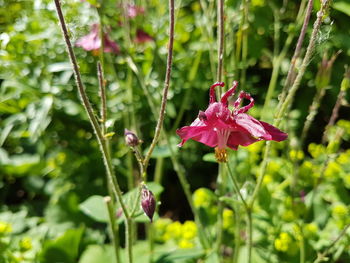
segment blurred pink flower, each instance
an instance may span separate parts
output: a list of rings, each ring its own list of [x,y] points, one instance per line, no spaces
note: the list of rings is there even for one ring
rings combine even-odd
[[[93,24],[90,32],[88,35],[84,36],[77,40],[76,45],[77,46],[82,47],[84,50],[89,51],[93,51],[95,55],[97,53],[98,53],[101,46],[101,40],[99,34],[99,25],[97,24]],[[110,39],[108,35],[104,32],[104,52],[111,53],[119,53],[120,49],[117,43]]]
[[[226,147],[237,150],[239,145],[246,146],[258,141],[265,140],[283,141],[289,136],[270,124],[257,120],[246,113],[250,108],[254,106],[254,100],[249,94],[242,91],[239,95],[237,99],[233,104],[232,112],[228,107],[228,98],[234,95],[238,82],[234,81],[233,86],[224,94],[219,102],[216,101],[215,94],[215,88],[218,86],[224,87],[224,82],[218,82],[212,85],[210,89],[210,98],[209,105],[205,112],[200,111],[194,122],[189,126],[182,127],[176,131],[182,140],[179,146],[181,147],[187,140],[192,139],[202,143],[211,147],[215,147],[215,155],[218,162],[226,162],[227,158]],[[251,101],[247,106],[240,107],[241,102],[244,98]]]
[[[144,13],[145,11],[143,7],[134,5],[132,4],[128,4],[127,7],[127,16],[130,18],[134,18],[139,15]]]
[[[142,30],[140,29],[138,29],[136,33],[136,36],[134,41],[139,44],[145,43],[148,42],[153,41],[153,38],[148,34]]]

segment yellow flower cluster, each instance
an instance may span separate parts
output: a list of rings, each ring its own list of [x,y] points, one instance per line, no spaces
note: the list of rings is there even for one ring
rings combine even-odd
[[[234,230],[234,212],[232,210],[228,209],[224,209],[223,214],[223,229],[229,231],[229,232],[233,232]]]
[[[31,249],[32,249],[32,239],[29,237],[25,237],[21,239],[19,245],[22,252],[27,251]]]
[[[309,143],[308,150],[309,152],[314,159],[316,159],[325,154],[326,154],[326,150],[325,146],[319,144],[311,143],[310,145]]]
[[[289,156],[292,161],[298,161],[303,159],[304,158],[304,154],[303,151],[299,150],[292,150],[289,152]]]
[[[293,240],[289,234],[285,232],[281,232],[278,238],[275,240],[274,245],[276,249],[277,250],[283,252],[287,252],[293,242]]]
[[[156,240],[159,242],[166,242],[170,240],[175,241],[179,248],[191,248],[195,246],[195,239],[197,235],[197,227],[194,221],[186,221],[182,224],[178,221],[174,221],[174,222],[169,219],[163,219],[161,218],[155,222],[156,236]]]
[[[11,233],[12,231],[12,225],[9,223],[0,221],[0,235],[7,234],[7,233]]]

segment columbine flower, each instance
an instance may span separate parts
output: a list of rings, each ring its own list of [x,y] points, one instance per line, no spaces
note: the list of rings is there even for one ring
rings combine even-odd
[[[81,38],[76,42],[76,46],[82,47],[84,50],[89,51],[93,51],[95,55],[97,53],[98,53],[101,46],[101,40],[99,34],[99,25],[97,24],[93,24],[91,28],[91,30],[89,34]],[[104,33],[104,52],[111,53],[119,53],[120,49],[117,43],[110,39],[106,33]]]
[[[179,145],[181,147],[187,140],[192,139],[207,145],[211,147],[215,147],[215,156],[218,162],[227,162],[227,156],[226,147],[237,150],[239,145],[246,146],[258,141],[265,140],[283,141],[287,138],[287,134],[281,131],[275,127],[267,123],[257,120],[246,113],[250,108],[254,106],[254,100],[249,94],[242,91],[239,95],[237,99],[233,104],[233,110],[228,109],[228,98],[234,95],[238,83],[235,80],[232,87],[224,94],[219,102],[216,101],[215,88],[218,86],[224,87],[224,82],[218,82],[212,85],[210,89],[210,95],[209,106],[204,112],[200,111],[194,122],[190,125],[177,130],[177,134],[181,137],[182,141]],[[240,107],[241,102],[244,98],[251,101],[247,106]]]
[[[156,201],[154,196],[152,192],[145,186],[147,185],[142,185],[141,194],[141,206],[146,215],[150,218],[151,222],[154,214],[156,205]]]
[[[140,29],[138,29],[136,33],[136,36],[134,41],[139,44],[145,43],[148,42],[153,41],[153,38],[148,34],[142,30]]]

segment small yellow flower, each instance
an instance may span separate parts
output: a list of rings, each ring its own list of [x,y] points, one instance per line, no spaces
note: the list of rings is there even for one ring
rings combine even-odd
[[[283,252],[287,252],[293,240],[292,239],[288,233],[284,232],[282,232],[277,239],[276,239],[274,243],[276,250]]]
[[[188,249],[188,248],[192,248],[194,247],[194,243],[186,239],[181,239],[178,243],[179,248]]]
[[[2,234],[11,233],[12,231],[12,226],[11,224],[6,222],[1,222],[0,220],[0,234]]]
[[[332,162],[329,162],[325,171],[325,177],[330,178],[338,178],[340,175],[342,171],[342,169],[340,165],[334,161],[330,161]]]
[[[210,206],[213,201],[213,194],[209,189],[203,188],[199,188],[194,192],[193,197],[194,206],[198,208],[199,207],[201,207],[206,208]]]
[[[182,231],[182,224],[180,222],[176,221],[167,226],[166,231],[166,236],[167,234],[170,238],[179,239],[181,237]]]
[[[182,226],[182,234],[183,238],[189,240],[189,239],[193,239],[197,234],[197,227],[195,223],[196,222],[190,221],[185,221],[183,225]]]
[[[32,247],[32,239],[29,237],[24,237],[20,242],[19,244],[21,251],[27,251],[31,249]]]
[[[304,154],[303,151],[299,150],[291,150],[289,153],[290,158],[292,161],[296,161],[301,160],[304,158]]]
[[[322,145],[317,144],[313,143],[311,143],[310,145],[309,143],[308,150],[309,152],[314,159],[316,159],[321,156],[321,155],[326,154],[326,150],[324,146]]]
[[[305,237],[310,238],[315,237],[319,229],[318,228],[317,224],[313,223],[309,223],[304,226],[304,233]]]
[[[223,214],[223,228],[227,230],[233,227],[234,221],[234,212],[232,210],[228,209],[224,209]]]
[[[347,217],[348,213],[349,213],[349,209],[344,204],[340,203],[338,204],[334,206],[333,205],[332,212],[332,216],[337,219],[345,219],[343,218]]]

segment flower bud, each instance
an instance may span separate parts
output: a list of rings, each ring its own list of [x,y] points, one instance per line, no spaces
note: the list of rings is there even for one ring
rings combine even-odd
[[[145,214],[150,218],[151,222],[154,214],[156,205],[156,201],[154,196],[152,192],[144,185],[142,186],[141,195],[141,206]]]
[[[135,147],[135,146],[139,145],[140,140],[138,138],[135,133],[134,133],[127,129],[126,128],[124,132],[125,140],[126,145],[127,145],[131,147]]]

